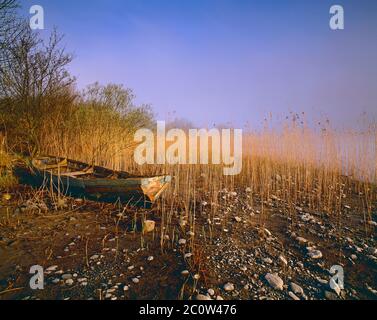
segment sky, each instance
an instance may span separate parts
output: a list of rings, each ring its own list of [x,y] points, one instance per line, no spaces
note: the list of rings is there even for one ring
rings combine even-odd
[[[80,89],[96,81],[103,83],[120,83],[132,89],[137,97],[135,102],[150,104],[155,112],[158,120],[167,120],[173,117],[184,118],[199,126],[230,124],[235,127],[249,126],[258,127],[269,114],[277,121],[284,118],[291,112],[304,112],[309,121],[315,123],[327,117],[335,127],[351,127],[360,125],[361,115],[369,120],[377,118],[377,0],[248,0],[90,0],[22,0],[22,9],[27,16],[31,4],[43,5],[45,18],[45,29],[40,33],[47,35],[55,25],[59,32],[65,35],[63,42],[67,51],[73,53],[75,57],[70,67],[71,73],[77,77],[77,84]],[[333,4],[343,5],[345,17],[345,29],[333,31],[329,26],[330,15],[329,10]]]

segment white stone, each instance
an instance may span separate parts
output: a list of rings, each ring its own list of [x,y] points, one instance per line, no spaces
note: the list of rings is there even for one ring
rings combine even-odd
[[[265,278],[272,287],[277,290],[283,290],[283,287],[284,283],[282,279],[276,274],[267,273],[265,277]]]
[[[290,297],[294,300],[300,300],[293,292],[289,291],[288,293]]]
[[[45,270],[51,272],[53,271],[56,271],[58,267],[57,265],[54,265],[49,267]]]
[[[233,291],[235,289],[233,284],[229,282],[225,284],[223,288],[225,289],[223,290],[230,292],[228,291]]]
[[[183,270],[181,273],[182,275],[187,276],[189,273],[189,271],[187,270]]]
[[[178,245],[182,245],[186,244],[186,239],[179,239],[178,243],[180,244]]]
[[[214,290],[210,288],[210,289],[207,290],[207,293],[211,296],[212,296],[216,293],[215,292]]]
[[[295,283],[293,282],[290,283],[291,291],[292,289],[293,293],[298,294],[302,296],[304,293],[303,288]]]
[[[272,259],[267,257],[268,258],[264,258],[263,261],[268,264],[272,264],[273,262],[273,260]]]
[[[67,279],[65,282],[66,284],[70,286],[71,285],[74,283],[73,279]]]
[[[308,254],[310,258],[314,259],[318,259],[322,258],[322,252],[320,250],[312,249],[308,251]]]
[[[279,259],[284,265],[288,265],[288,262],[286,258],[282,255],[281,256],[280,254]]]
[[[307,239],[306,239],[302,237],[297,237],[296,239],[300,244],[304,244],[307,243]]]

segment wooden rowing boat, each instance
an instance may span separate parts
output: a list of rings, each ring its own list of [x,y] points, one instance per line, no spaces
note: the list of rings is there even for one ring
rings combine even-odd
[[[14,166],[14,172],[22,184],[26,184],[34,186],[41,186],[52,187],[55,191],[75,197],[83,197],[94,200],[109,202],[122,201],[120,203],[146,207],[150,207],[159,197],[171,181],[171,177],[167,175],[149,177],[145,177],[133,175],[127,172],[111,170],[103,167],[94,166],[81,162],[64,158],[47,156],[35,158],[28,161],[17,162]]]

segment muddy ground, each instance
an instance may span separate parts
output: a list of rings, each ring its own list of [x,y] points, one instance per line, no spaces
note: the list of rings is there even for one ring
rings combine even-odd
[[[195,232],[189,229],[189,223],[173,210],[168,229],[162,230],[163,217],[157,204],[152,210],[128,208],[67,197],[58,201],[48,193],[21,186],[7,192],[11,197],[2,195],[0,211],[0,299],[222,299],[377,299],[377,280],[376,207],[371,217],[363,217],[350,198],[340,216],[308,211],[304,206],[297,206],[294,213],[287,214],[285,204],[274,196],[262,205],[256,198],[252,207],[248,203],[249,193],[245,190],[228,191],[224,190],[220,193],[216,210],[204,201],[199,204],[195,217]],[[29,282],[32,276],[29,272],[32,265],[41,265],[44,269],[44,290],[31,290]],[[332,265],[342,266],[344,273],[344,289],[329,286]],[[146,219],[157,222],[154,230],[147,233],[142,231],[141,222]]]

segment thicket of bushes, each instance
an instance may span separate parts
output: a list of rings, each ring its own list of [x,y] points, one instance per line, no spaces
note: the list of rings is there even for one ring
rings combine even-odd
[[[0,134],[3,147],[12,152],[33,155],[44,153],[80,158],[85,161],[103,162],[105,158],[110,162],[119,157],[132,145],[134,131],[141,127],[150,127],[153,122],[153,113],[148,105],[135,105],[132,91],[120,85],[112,84],[102,85],[94,83],[82,91],[77,91],[75,79],[67,68],[74,57],[65,51],[61,44],[62,37],[54,30],[47,41],[42,40],[37,31],[32,31],[26,21],[17,16],[18,3],[14,0],[0,0]]]

